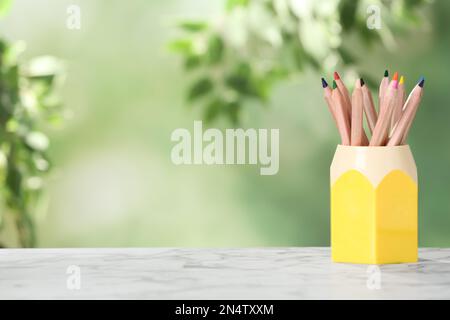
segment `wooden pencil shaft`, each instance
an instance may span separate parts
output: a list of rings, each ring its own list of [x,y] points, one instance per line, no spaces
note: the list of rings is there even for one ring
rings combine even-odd
[[[383,100],[386,94],[389,84],[389,78],[387,77],[383,77],[383,78],[381,81],[379,89],[379,111],[381,114],[381,109],[383,105]]]
[[[387,90],[385,96],[383,100],[383,104],[380,109],[380,113],[369,145],[372,146],[380,146],[384,145],[388,137],[390,127],[392,111],[393,111],[393,105],[395,101],[397,90],[395,81],[392,81]]]
[[[337,72],[335,72],[332,91],[323,77],[322,84],[324,90],[324,98],[339,132],[342,145],[361,146],[393,146],[406,143],[407,138],[423,94],[424,77],[423,76],[405,101],[404,79],[402,75],[399,82],[397,71],[390,82],[386,70],[385,75],[380,84],[379,101],[379,115],[376,110],[371,92],[362,79],[357,80],[352,94],[351,101],[347,88],[340,78]],[[364,127],[364,114],[367,120],[367,125],[372,136],[369,142]]]
[[[416,86],[408,98],[405,104],[405,109],[393,132],[393,133],[387,145],[392,146],[403,144],[406,140],[409,129],[411,126],[418,108],[421,99],[422,93],[422,88]]]
[[[351,146],[359,146],[363,145],[363,133],[364,135],[363,128],[363,100],[361,90],[360,88],[355,88],[352,97],[352,105],[351,138]]]
[[[376,124],[377,118],[378,117],[375,108],[372,95],[369,89],[365,84],[362,88],[363,96],[363,104],[368,126],[370,133],[372,134]]]
[[[344,106],[346,113],[346,115],[350,122],[351,116],[351,103],[348,90],[345,85],[341,79],[336,79],[336,84],[338,89],[340,93],[343,98]]]
[[[338,123],[338,129],[341,137],[341,141],[342,145],[350,145],[350,139],[349,122],[347,114],[345,110],[344,102],[342,97],[338,90],[334,89],[332,95],[332,99],[335,110],[337,123]]]
[[[325,87],[327,88],[324,88],[324,97],[327,104],[329,110],[336,125],[337,127],[338,125],[336,115],[335,107],[334,107],[332,99],[332,91],[329,87]]]
[[[402,114],[404,99],[405,92],[403,83],[399,85],[398,90],[393,108],[393,110],[391,122],[391,131],[393,130],[396,125]]]
[[[414,123],[414,119],[415,117],[422,98],[423,93],[423,89],[419,90],[421,91],[419,96],[418,99],[417,104],[414,108],[414,110],[410,120],[409,120],[405,130],[404,131],[402,136],[403,136],[400,144],[406,144],[409,132],[411,128],[413,123]]]
[[[409,105],[413,107],[411,111],[411,115],[408,120],[407,123],[406,127],[403,131],[402,134],[402,138],[400,144],[405,144],[406,142],[409,131],[414,121],[415,116],[417,112],[423,93],[423,89],[419,87],[415,90],[417,90],[412,98],[412,102]],[[405,111],[407,106],[409,108],[410,107],[405,105]],[[415,102],[416,98],[418,100]]]
[[[362,137],[361,137],[362,139],[361,146],[368,146],[369,144],[369,140],[364,130],[364,128],[362,125]]]

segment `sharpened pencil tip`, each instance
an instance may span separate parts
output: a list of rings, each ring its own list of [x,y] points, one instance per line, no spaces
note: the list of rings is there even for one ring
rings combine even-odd
[[[422,76],[419,81],[418,85],[422,88],[423,88],[425,80],[426,79]]]
[[[395,72],[393,77],[392,80],[394,80],[398,81],[398,72]]]
[[[337,73],[339,72],[334,72],[334,78],[335,80],[339,80],[340,78],[339,74]]]
[[[328,84],[324,78],[321,78],[322,83],[322,87],[325,88],[329,85]]]
[[[363,86],[365,85],[365,83],[363,79],[364,78],[360,78],[360,85]]]
[[[399,83],[400,85],[404,84],[404,76],[401,76],[400,79]]]
[[[332,88],[335,89],[337,88],[337,85],[335,80],[333,80]]]
[[[398,89],[399,82],[397,81],[399,80],[393,80],[393,85],[394,89]]]
[[[387,69],[384,71],[384,77],[388,77],[389,75],[389,73]]]

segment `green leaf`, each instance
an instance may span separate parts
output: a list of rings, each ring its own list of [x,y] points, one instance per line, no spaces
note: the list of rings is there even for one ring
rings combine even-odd
[[[17,102],[19,101],[19,70],[17,65],[8,69],[4,75],[4,85],[8,94],[7,95],[9,101],[10,102],[6,104],[9,105],[6,109],[12,110]]]
[[[185,31],[190,32],[200,32],[205,30],[208,29],[208,25],[206,22],[202,21],[183,21],[179,23],[178,26]]]
[[[55,127],[61,127],[64,122],[65,118],[59,113],[52,113],[47,116],[47,120],[49,124]]]
[[[356,15],[357,9],[359,2],[359,0],[341,0],[338,10],[339,10],[340,22],[342,26],[344,31],[349,31],[354,26],[356,19]]]
[[[14,198],[14,200],[16,200],[20,199],[22,192],[22,175],[21,173],[15,165],[8,165],[7,170],[6,184],[7,184]]]
[[[254,94],[254,90],[252,90],[250,83],[250,79],[248,76],[240,74],[235,73],[228,76],[225,81],[228,86],[232,89],[242,94],[245,94],[250,95]]]
[[[215,99],[209,103],[206,107],[203,117],[204,121],[207,123],[209,123],[216,119],[224,108],[224,102],[218,99]]]
[[[217,35],[213,35],[209,40],[208,45],[208,62],[212,65],[219,63],[222,59],[224,51],[224,43],[221,37]]]
[[[181,54],[188,55],[192,53],[193,45],[192,40],[188,39],[178,39],[173,41],[168,44],[168,48],[173,52],[179,53]]]
[[[17,65],[20,54],[24,52],[26,48],[26,43],[23,41],[18,41],[8,46],[5,45],[4,47],[0,48],[0,52],[4,53],[3,54],[3,59],[2,64],[5,66],[9,66],[9,67]]]
[[[290,74],[289,70],[283,67],[279,66],[276,66],[272,68],[267,72],[267,77],[269,78],[270,82],[272,82],[284,79]]]
[[[230,11],[236,8],[237,7],[243,6],[244,7],[248,5],[249,4],[249,0],[227,0],[226,5],[226,10],[229,11]]]
[[[250,65],[246,63],[240,63],[235,69],[232,73],[225,78],[225,84],[230,88],[242,95],[258,98],[265,101],[268,95],[268,91],[267,84],[270,83],[271,79],[266,79],[263,77],[255,77],[252,73]]]
[[[2,188],[2,200],[8,210],[14,212],[16,220],[16,230],[19,237],[19,241],[22,246],[32,246],[34,242],[34,227],[29,210],[35,210],[34,203],[38,196],[37,192],[42,184],[43,174],[49,170],[51,164],[44,154],[49,145],[49,139],[42,133],[37,131],[46,121],[51,114],[57,115],[57,109],[61,109],[55,88],[62,78],[58,76],[64,72],[63,64],[59,60],[49,56],[36,58],[23,65],[18,58],[19,54],[25,49],[25,43],[21,42],[11,45],[0,39],[0,132],[2,143],[0,154],[3,155],[5,165],[0,165],[0,188]],[[5,1],[0,0],[0,8],[4,10]]]
[[[185,70],[189,71],[198,67],[202,64],[202,57],[198,55],[191,55],[187,57],[186,58],[184,62]]]
[[[402,3],[410,10],[411,10],[420,5],[422,5],[427,1],[423,0],[406,0]]]
[[[0,0],[0,17],[1,17],[5,15],[9,12],[10,8],[12,5],[13,1],[11,0]]]
[[[228,110],[226,111],[230,120],[235,126],[239,124],[239,116],[241,108],[241,105],[237,102],[234,102],[230,103],[226,106]]]
[[[208,78],[203,78],[196,81],[191,87],[188,92],[188,102],[192,102],[206,95],[210,92],[211,92],[213,88],[213,84],[211,80]]]

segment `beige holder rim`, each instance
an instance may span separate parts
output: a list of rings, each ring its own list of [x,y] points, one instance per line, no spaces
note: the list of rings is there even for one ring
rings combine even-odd
[[[332,187],[340,176],[350,170],[355,170],[360,171],[363,175],[367,177],[375,188],[387,174],[396,169],[400,170],[407,174],[417,185],[417,172],[415,163],[409,145],[395,146],[372,147],[348,146],[338,145],[331,167],[330,174],[330,182]]]

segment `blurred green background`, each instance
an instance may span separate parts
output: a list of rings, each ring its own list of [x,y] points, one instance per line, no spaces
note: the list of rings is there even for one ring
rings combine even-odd
[[[24,58],[48,54],[64,59],[68,70],[62,98],[72,115],[63,129],[49,132],[52,141],[50,152],[55,168],[48,180],[47,210],[37,218],[38,247],[202,246],[329,246],[329,167],[337,141],[337,133],[322,97],[319,74],[312,69],[277,85],[266,109],[250,103],[242,113],[243,127],[280,128],[280,172],[274,176],[260,176],[257,166],[174,166],[170,159],[170,133],[178,127],[192,128],[194,120],[202,117],[199,108],[186,108],[185,90],[190,78],[183,71],[179,57],[167,51],[167,43],[177,35],[176,20],[188,17],[213,19],[223,11],[224,2],[204,0],[128,1],[90,0],[16,0],[10,14],[0,21],[0,35],[11,40],[23,40],[28,44]],[[374,75],[381,75],[385,68],[405,74],[409,90],[422,73],[427,79],[425,95],[409,140],[418,166],[420,183],[419,224],[420,246],[450,246],[450,107],[448,69],[450,53],[449,19],[450,1],[439,0],[425,8],[426,19],[425,27],[400,36],[396,51],[389,51],[380,45],[368,50],[355,44],[361,68]],[[72,3],[81,7],[81,30],[66,29],[66,9]]]

